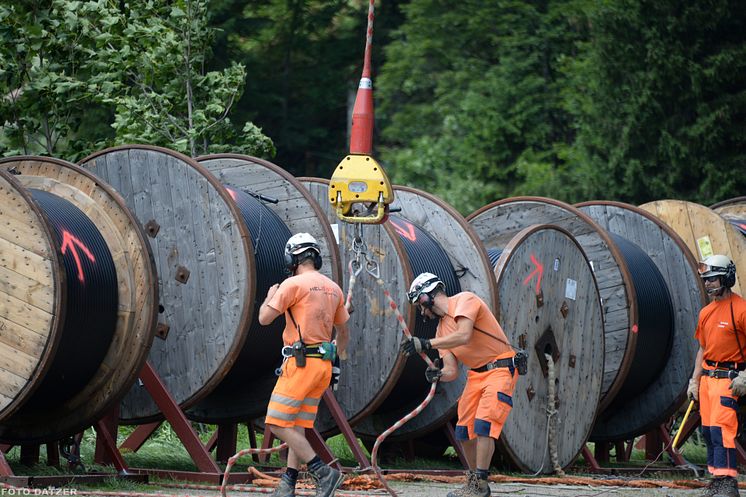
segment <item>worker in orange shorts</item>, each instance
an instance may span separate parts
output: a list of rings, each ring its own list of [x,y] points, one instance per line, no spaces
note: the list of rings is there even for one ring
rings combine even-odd
[[[707,466],[713,477],[702,495],[708,497],[738,497],[737,472],[736,436],[738,431],[737,406],[738,397],[746,394],[746,301],[730,290],[736,282],[736,266],[726,255],[712,255],[699,264],[699,272],[711,302],[700,311],[695,337],[700,345],[696,358],[695,367],[687,392],[690,399],[700,402],[701,430],[707,446]]]
[[[284,312],[286,324],[283,334],[285,360],[278,380],[271,396],[265,421],[274,435],[289,445],[287,472],[283,474],[273,496],[278,497],[294,497],[300,462],[306,463],[311,476],[315,480],[317,497],[332,497],[343,480],[343,474],[320,461],[305,437],[305,429],[313,427],[321,397],[332,381],[332,364],[338,351],[342,359],[349,340],[349,333],[346,323],[349,317],[343,292],[337,284],[319,272],[322,264],[319,247],[315,239],[308,233],[298,233],[289,239],[285,248],[285,265],[292,276],[269,289],[265,300],[259,310],[258,320],[263,325],[268,325]],[[337,330],[336,343],[332,343],[333,327]]]
[[[517,369],[524,373],[526,355],[522,352],[517,355],[490,309],[479,297],[470,292],[463,292],[451,297],[447,296],[444,283],[434,274],[426,272],[419,275],[413,280],[408,293],[409,302],[418,307],[421,314],[427,319],[440,319],[434,339],[412,337],[402,343],[402,352],[408,356],[431,349],[437,349],[443,361],[443,369],[430,367],[426,371],[426,379],[431,382],[456,380],[459,375],[458,361],[469,367],[466,384],[458,404],[458,420],[455,432],[460,441],[469,466],[466,485],[458,490],[448,493],[448,497],[488,497],[491,493],[487,478],[497,439],[512,408],[512,395],[518,376]]]

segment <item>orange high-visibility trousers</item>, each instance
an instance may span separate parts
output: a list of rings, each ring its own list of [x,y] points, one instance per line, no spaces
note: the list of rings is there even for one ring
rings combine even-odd
[[[458,403],[458,419],[455,433],[457,440],[468,440],[478,436],[486,436],[497,439],[512,408],[512,395],[518,376],[517,372],[512,368],[503,367],[480,373],[473,371],[468,371],[466,385]]]
[[[314,423],[321,397],[330,384],[332,366],[330,361],[315,358],[307,357],[305,368],[298,368],[294,358],[289,358],[282,367],[282,373],[278,380],[272,393],[268,407],[265,423],[283,427],[294,427],[313,428]]]
[[[701,421],[701,431],[706,441],[708,471],[715,476],[737,476],[737,455],[735,444],[738,429],[737,412],[737,397],[733,396],[730,387],[731,380],[727,378],[715,378],[704,375],[700,378],[699,398]]]

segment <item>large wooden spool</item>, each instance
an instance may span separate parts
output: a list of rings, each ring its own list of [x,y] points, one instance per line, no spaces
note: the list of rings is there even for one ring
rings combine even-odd
[[[713,254],[723,254],[729,256],[734,262],[737,268],[746,268],[746,238],[726,219],[709,208],[695,203],[677,200],[661,200],[640,205],[640,208],[649,212],[666,224],[684,241],[690,252],[696,260],[700,261]],[[745,289],[743,279],[737,271],[736,282],[732,290],[742,296]]]
[[[746,197],[742,196],[743,197],[737,197],[720,202],[710,206],[711,209],[726,219],[740,231],[740,232],[746,236]]]
[[[188,157],[167,149],[142,145],[130,145],[103,150],[84,159],[81,164],[102,180],[112,185],[122,196],[148,235],[158,273],[159,293],[158,339],[154,340],[149,359],[175,400],[184,409],[194,406],[212,392],[228,374],[243,348],[248,327],[254,312],[255,294],[255,272],[252,240],[238,208],[226,189],[207,169]],[[136,384],[122,401],[120,415],[123,422],[138,423],[160,419],[160,411],[144,387]]]
[[[511,239],[525,228],[537,224],[549,224],[557,226],[565,230],[576,239],[593,268],[602,304],[604,339],[604,368],[602,380],[600,409],[605,408],[612,400],[623,384],[631,364],[637,337],[630,329],[637,320],[637,312],[632,281],[621,254],[607,233],[587,215],[574,207],[556,200],[537,197],[515,197],[494,202],[476,211],[466,218],[488,248],[498,248],[506,246]]]
[[[363,407],[354,417],[354,431],[364,439],[372,440],[424,400],[429,386],[424,379],[425,364],[418,358],[403,359],[398,352],[403,333],[375,278],[363,273],[358,277],[353,296],[354,312],[351,319],[351,350],[361,350],[360,355],[349,359],[342,369],[342,381],[337,395],[343,408],[347,409],[347,395],[355,395],[357,404]],[[469,290],[481,296],[494,310],[496,306],[495,284],[484,248],[466,222],[454,209],[435,197],[412,188],[396,187],[396,207],[402,208],[395,218],[379,226],[364,226],[362,233],[370,254],[379,263],[381,279],[396,301],[410,331],[416,328],[417,313],[406,300],[407,289],[415,275],[401,237],[412,237],[417,229],[430,236],[447,254],[449,264],[459,276],[458,280],[461,290]],[[424,411],[390,436],[392,441],[416,438],[443,427],[455,414],[457,401],[466,380],[463,374],[457,381],[439,384],[436,396]],[[331,223],[337,224],[336,216],[329,206],[327,180],[302,179],[325,210]],[[344,267],[350,261],[354,227],[339,223],[340,254]]]
[[[39,157],[17,157],[0,160],[0,299],[0,355],[3,369],[2,380],[3,407],[0,413],[0,440],[12,443],[49,441],[73,434],[92,424],[116,405],[135,381],[147,357],[154,335],[157,312],[157,285],[154,262],[143,232],[120,196],[85,170],[61,160]],[[67,283],[62,264],[60,243],[50,229],[46,215],[32,198],[29,189],[48,192],[74,205],[94,223],[110,251],[116,272],[118,308],[113,338],[94,374],[82,389],[66,400],[41,409],[23,406],[31,397],[53,361],[65,322],[64,307]],[[78,360],[87,361],[84,353]]]
[[[706,302],[704,290],[696,271],[696,263],[679,236],[658,218],[643,210],[633,206],[616,202],[586,202],[576,206],[609,232],[618,236],[642,250],[657,268],[664,281],[670,298],[673,325],[670,353],[660,351],[663,366],[660,372],[645,390],[620,402],[616,401],[598,416],[591,439],[598,441],[627,440],[647,432],[664,422],[679,408],[691,375],[698,346],[693,337],[699,310]],[[646,332],[639,320],[640,330],[632,329],[641,336]],[[638,275],[644,281],[650,281],[651,274]],[[637,371],[629,371],[628,382]],[[640,367],[653,367],[650,363]]]
[[[323,261],[321,272],[339,283],[341,272],[338,249],[333,231],[320,207],[310,194],[294,177],[278,166],[267,161],[249,156],[230,154],[221,154],[197,158],[198,163],[206,168],[226,187],[262,195],[273,200],[264,204],[281,220],[291,233],[307,232],[315,237],[320,246]],[[240,376],[233,381],[229,378],[212,393],[189,410],[187,414],[190,418],[205,422],[242,421],[260,416],[265,413],[270,394],[277,379],[273,367],[263,372],[245,356],[238,359],[248,364],[236,363],[231,374]],[[262,344],[275,344],[275,346],[259,352],[274,359],[278,366],[281,361],[282,339],[278,329],[271,330],[252,320],[246,347],[259,341],[254,338],[263,337]],[[255,309],[259,307],[266,294],[256,295]],[[284,320],[280,318],[275,322],[278,328],[283,325]],[[257,267],[255,272],[258,276],[264,268]],[[273,332],[274,336],[271,341],[265,335]],[[282,254],[284,243],[279,247],[278,254]],[[270,283],[280,282],[284,275]]]
[[[510,341],[527,350],[529,357],[528,375],[520,377],[513,393],[513,410],[497,443],[523,471],[532,473],[553,471],[547,436],[549,427],[548,408],[548,363],[545,354],[549,354],[555,363],[556,407],[556,425],[555,438],[559,465],[565,467],[573,462],[587,440],[593,426],[597,406],[600,400],[604,361],[604,343],[603,318],[598,289],[590,265],[577,241],[563,229],[548,225],[535,225],[524,229],[512,238],[503,249],[494,270],[497,281],[499,301],[499,320]]]

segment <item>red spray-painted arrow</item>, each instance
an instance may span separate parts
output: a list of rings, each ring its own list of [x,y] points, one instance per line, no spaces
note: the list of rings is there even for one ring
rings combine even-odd
[[[414,242],[416,241],[416,236],[413,225],[409,223],[406,223],[406,229],[398,224],[394,221],[390,219],[390,222],[394,227],[396,231],[404,237]]]
[[[95,263],[95,257],[85,245],[78,239],[67,231],[63,229],[63,239],[61,247],[61,250],[64,255],[70,248],[78,270],[78,278],[81,283],[85,282],[84,273],[79,255],[76,248],[80,248],[83,252],[91,261]]]
[[[534,254],[531,254],[530,258],[535,267],[535,269],[524,279],[523,284],[524,286],[528,284],[534,276],[534,275],[538,275],[535,288],[536,295],[540,294],[541,282],[543,274],[543,266],[536,258]]]

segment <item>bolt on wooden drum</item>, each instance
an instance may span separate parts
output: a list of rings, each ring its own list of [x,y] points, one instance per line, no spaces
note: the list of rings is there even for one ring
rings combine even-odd
[[[723,254],[729,256],[736,265],[737,269],[746,268],[746,238],[727,220],[709,208],[695,203],[677,200],[662,200],[644,204],[638,207],[648,212],[664,223],[682,239],[689,251],[698,262],[713,254]],[[743,279],[743,272],[737,271],[736,281],[733,291],[743,296],[746,288],[742,283]]]
[[[157,310],[157,287],[154,262],[143,232],[120,196],[88,172],[70,163],[45,157],[15,157],[0,160],[0,208],[3,221],[0,225],[0,308],[0,355],[4,372],[1,381],[0,439],[12,443],[31,443],[55,440],[82,430],[99,419],[115,406],[133,383],[146,360],[154,335]]]
[[[642,209],[618,202],[586,202],[576,206],[605,229],[622,252],[633,280],[639,316],[632,329],[637,336],[632,365],[623,386],[610,406],[599,414],[591,438],[596,441],[614,441],[627,440],[643,434],[665,422],[681,405],[693,368],[698,345],[693,337],[699,311],[706,302],[704,290],[696,271],[696,263],[679,236],[658,218]]]
[[[143,145],[129,145],[100,151],[81,161],[82,166],[117,189],[148,235],[158,273],[159,295],[158,337],[153,344],[149,360],[178,404],[184,409],[194,406],[214,390],[227,375],[243,349],[255,304],[255,248],[239,208],[229,193],[209,171],[192,159],[171,150]],[[135,385],[123,400],[120,415],[122,422],[137,423],[158,420],[163,416],[143,385]]]

